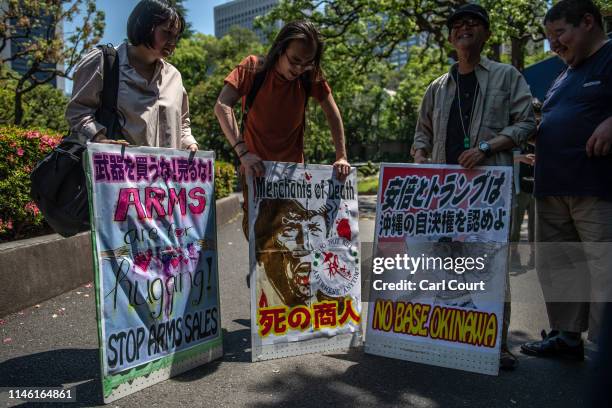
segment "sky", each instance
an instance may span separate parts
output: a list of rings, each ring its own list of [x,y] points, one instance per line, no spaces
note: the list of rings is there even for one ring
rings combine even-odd
[[[138,2],[138,0],[96,0],[96,8],[105,12],[105,29],[101,44],[105,44],[110,43],[114,45],[120,44],[126,37],[126,27],[128,17],[132,10]],[[187,0],[183,2],[187,10],[187,19],[192,25],[194,31],[210,35],[214,35],[214,24],[213,7],[225,3],[229,0]],[[82,19],[77,18],[71,23],[65,24],[64,31],[67,34],[74,31],[74,27],[81,23]],[[66,92],[70,94],[72,89],[72,81],[66,81]]]
[[[128,16],[139,0],[96,0],[96,7],[105,12],[105,31],[102,43],[109,43],[117,44],[124,41]],[[218,5],[227,2],[227,0],[187,0],[183,2],[187,10],[187,20],[191,22],[194,31],[200,32],[207,34],[214,35],[214,23],[213,8]],[[82,20],[76,19],[73,23],[64,25],[65,32],[71,31]]]

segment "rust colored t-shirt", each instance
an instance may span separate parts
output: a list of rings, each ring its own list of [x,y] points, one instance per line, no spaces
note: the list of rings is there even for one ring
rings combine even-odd
[[[265,160],[302,163],[304,161],[303,146],[304,133],[303,118],[305,98],[304,89],[299,79],[288,81],[281,76],[276,70],[272,69],[266,76],[249,111],[244,131],[244,138],[249,150]],[[250,90],[260,62],[257,56],[251,55],[244,59],[225,79],[225,83],[235,88],[241,97],[245,98]],[[309,96],[313,97],[319,101],[323,100],[332,92],[326,80],[312,82]]]

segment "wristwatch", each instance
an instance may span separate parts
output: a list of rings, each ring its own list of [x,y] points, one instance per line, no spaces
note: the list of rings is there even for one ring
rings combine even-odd
[[[478,146],[478,149],[485,154],[486,157],[490,157],[492,153],[490,144],[489,143],[485,141],[481,141]]]

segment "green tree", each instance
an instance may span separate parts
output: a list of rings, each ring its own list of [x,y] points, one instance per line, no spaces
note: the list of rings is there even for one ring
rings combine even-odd
[[[389,57],[404,41],[422,33],[426,33],[428,46],[445,47],[447,34],[445,23],[447,17],[455,7],[468,2],[464,0],[333,0],[296,0],[292,1],[283,1],[259,23],[261,27],[275,20],[289,21],[299,19],[308,19],[318,26],[330,47],[334,49],[336,58],[343,56],[351,58],[353,70],[358,69],[367,72],[373,59],[381,60]]]
[[[529,42],[540,43],[545,39],[545,35],[542,24],[544,16],[548,8],[548,0],[508,0],[501,2],[494,0],[483,0],[483,6],[489,11],[491,22],[491,29],[493,36],[490,41],[494,45],[510,42],[511,54],[510,63],[521,71],[525,68],[526,47]],[[494,57],[499,60],[499,56]]]
[[[440,50],[433,48],[412,47],[410,57],[406,65],[402,67],[398,74],[400,81],[396,88],[396,93],[390,101],[390,106],[386,113],[389,117],[386,122],[387,132],[393,134],[397,134],[400,139],[408,144],[412,144],[417,117],[417,112],[426,89],[431,82],[448,70],[448,63],[440,60]]]
[[[350,160],[382,159],[380,149],[371,149],[386,141],[411,142],[414,131],[417,104],[406,92],[413,89],[408,85],[418,78],[390,64],[386,58],[406,39],[400,32],[406,32],[405,27],[401,27],[390,19],[383,20],[376,7],[390,7],[388,3],[363,2],[357,1],[353,10],[346,1],[328,2],[323,10],[313,7],[313,2],[284,2],[271,14],[258,23],[265,24],[278,19],[286,21],[303,18],[310,14],[324,36],[326,47],[322,65],[325,75],[333,90],[333,94],[342,114]],[[328,126],[316,103],[312,103],[307,118],[305,149],[308,160],[320,162],[333,160],[334,151]],[[388,24],[395,24],[394,39],[387,43],[375,41],[377,27],[383,27],[383,22],[388,30]],[[431,47],[437,51],[428,53],[429,59],[436,57],[447,63],[446,52],[441,53],[439,47]],[[397,156],[409,156],[407,152],[398,152]],[[270,33],[271,40],[274,33]]]
[[[608,16],[612,14],[612,0],[595,0],[595,2],[600,8],[603,14],[608,15]]]
[[[386,79],[392,71],[386,63],[376,62],[370,73],[356,72],[351,72],[350,67],[345,61],[335,59],[332,50],[327,50],[323,64],[327,79],[333,90],[333,94],[341,112],[344,125],[347,148],[351,155],[352,160],[365,159],[366,152],[362,149],[365,145],[376,145],[381,139],[388,139],[390,135],[384,134],[381,130],[380,122],[382,114],[387,108],[389,96],[385,89]],[[311,157],[313,161],[332,161],[334,157],[334,149],[329,128],[323,115],[313,116],[308,117],[309,123],[318,120],[318,127],[310,126],[313,130],[317,129],[320,133],[316,134],[312,132],[306,134],[306,146],[315,146],[319,151]],[[320,107],[316,106],[316,110],[320,112]]]
[[[15,124],[22,124],[24,117],[24,96],[40,85],[47,84],[58,77],[70,78],[71,71],[87,50],[99,42],[104,30],[104,12],[97,10],[94,0],[8,0],[1,3],[0,18],[0,56],[5,48],[10,47],[15,51],[0,58],[0,80],[16,80],[14,91],[13,120]],[[82,16],[82,23],[76,25],[75,33],[68,33],[66,41],[60,27],[66,22],[72,21],[78,16]],[[27,62],[27,69],[23,74],[5,68],[5,63],[14,61],[24,58]]]
[[[362,145],[378,146],[385,141],[398,141],[410,144],[413,138],[417,111],[424,92],[432,80],[448,70],[450,49],[447,39],[446,19],[455,8],[467,2],[462,0],[316,0],[282,1],[270,14],[258,20],[259,28],[270,27],[275,20],[289,21],[307,18],[319,27],[326,43],[323,67],[343,117],[348,148],[358,155],[357,159],[367,159],[354,147]],[[495,45],[512,44],[512,62],[521,68],[525,62],[528,41],[542,41],[541,20],[546,10],[546,0],[510,0],[501,7],[498,1],[481,2],[490,10],[492,28],[495,35],[491,42]],[[306,150],[316,159],[330,156],[333,152],[325,142],[329,138],[323,116],[311,108],[306,136]],[[424,39],[421,47],[411,49],[409,61],[401,70],[388,64],[388,57],[408,40],[417,36]],[[270,40],[275,33],[269,32]],[[307,150],[314,145],[312,153]]]
[[[265,50],[254,33],[246,29],[236,27],[231,29],[227,35],[220,39],[211,36],[198,33],[187,39],[182,39],[179,43],[171,61],[182,74],[184,86],[188,90],[190,106],[190,114],[193,134],[204,149],[214,150],[219,158],[229,161],[234,160],[234,155],[226,141],[214,113],[214,106],[224,83],[224,79],[239,62],[250,54],[260,55],[264,54]],[[240,119],[240,106],[236,110],[236,117]]]
[[[51,85],[47,84],[43,84],[24,95],[23,102],[23,113],[22,126],[25,128],[41,128],[53,130],[59,133],[66,134],[68,130],[68,126],[65,120],[64,115],[65,108],[68,102],[68,98],[62,91]],[[14,98],[16,82],[15,80],[0,81],[0,125],[9,125],[14,123]]]
[[[175,51],[169,60],[181,73],[184,87],[189,91],[200,82],[205,80],[209,66],[212,62],[208,51],[211,47],[211,43],[215,42],[217,38],[198,33],[189,38],[184,38],[180,40]]]
[[[426,36],[425,47],[449,51],[447,40],[448,31],[444,24],[452,11],[460,5],[468,3],[467,0],[297,0],[289,1],[284,0],[269,14],[258,22],[259,27],[270,26],[272,22],[277,20],[288,21],[299,19],[309,19],[319,27],[338,58],[344,56],[351,58],[353,69],[368,70],[373,59],[386,59],[406,40],[422,34]],[[542,25],[544,15],[552,3],[548,0],[481,0],[480,3],[489,11],[493,36],[489,42],[491,49],[491,57],[499,61],[501,44],[511,45],[510,62],[521,71],[524,67],[525,59],[528,55],[527,45],[530,41],[537,43],[543,41],[545,37]],[[595,0],[604,12],[612,13],[612,0]],[[440,62],[447,61],[448,53],[439,52]]]
[[[35,88],[24,97],[24,115],[22,125],[26,128],[43,128],[53,130],[62,134],[67,134],[68,130],[68,124],[64,117],[65,109],[69,100],[67,96],[60,90],[50,85],[46,84]]]
[[[4,125],[13,123],[13,114],[14,112],[12,108],[13,104],[13,94],[10,90],[5,88],[5,86],[0,86],[0,125]]]

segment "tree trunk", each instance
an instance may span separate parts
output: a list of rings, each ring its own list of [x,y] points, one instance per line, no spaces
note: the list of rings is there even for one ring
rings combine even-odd
[[[511,38],[511,64],[521,72],[524,70],[525,66],[524,67],[525,61],[525,49],[527,41],[527,38]]]
[[[492,52],[491,57],[492,60],[499,62],[501,58],[501,44],[491,44],[490,48]]]
[[[23,95],[21,91],[17,89],[15,92],[14,105],[14,125],[19,126],[21,125],[23,118],[24,111],[23,113],[22,97]]]

